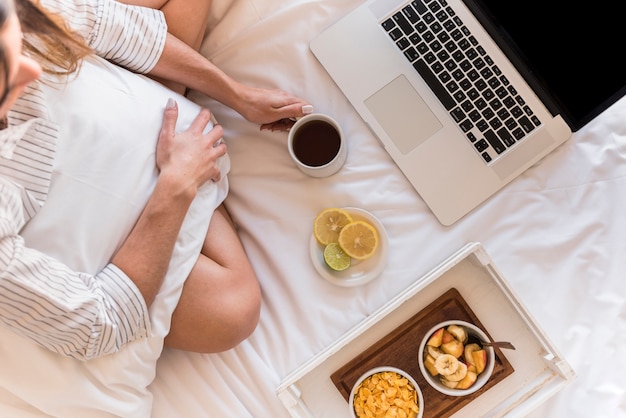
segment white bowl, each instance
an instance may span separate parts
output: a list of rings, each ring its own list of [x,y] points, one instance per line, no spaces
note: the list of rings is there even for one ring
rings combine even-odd
[[[426,343],[433,333],[439,329],[454,324],[464,326],[470,338],[473,336],[483,341],[489,341],[489,337],[485,333],[485,332],[473,324],[459,320],[448,320],[440,323],[431,328],[425,335],[419,347],[419,352],[418,360],[420,369],[424,377],[428,384],[440,392],[452,396],[464,396],[475,392],[484,386],[492,375],[495,362],[495,356],[493,347],[484,347],[487,353],[487,361],[485,369],[479,374],[475,383],[467,389],[452,389],[446,386],[439,380],[439,376],[432,376],[425,367],[424,363]]]
[[[355,393],[358,388],[365,379],[374,374],[387,371],[390,372],[395,372],[408,379],[408,380],[415,390],[419,411],[416,418],[422,418],[424,411],[424,401],[422,393],[415,379],[408,374],[408,373],[401,369],[389,366],[385,366],[381,367],[377,367],[370,370],[363,374],[356,382],[351,391],[349,399],[349,406],[350,416],[353,418],[358,418],[354,409],[354,401]]]

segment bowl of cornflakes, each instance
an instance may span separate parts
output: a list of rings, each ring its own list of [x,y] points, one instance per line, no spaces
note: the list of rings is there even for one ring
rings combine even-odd
[[[360,377],[352,388],[349,399],[349,406],[351,417],[356,418],[368,418],[392,416],[396,417],[419,418],[423,417],[423,409],[424,403],[422,393],[416,381],[407,372],[395,367],[384,366],[371,369]]]

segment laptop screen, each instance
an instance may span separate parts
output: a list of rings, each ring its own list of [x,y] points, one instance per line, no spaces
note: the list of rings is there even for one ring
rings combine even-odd
[[[541,98],[548,104],[551,112],[561,114],[575,132],[626,93],[626,72],[621,63],[624,37],[623,26],[626,22],[621,14],[608,2],[577,4],[571,1],[555,0],[530,0],[518,1],[488,0],[462,0],[473,11]]]

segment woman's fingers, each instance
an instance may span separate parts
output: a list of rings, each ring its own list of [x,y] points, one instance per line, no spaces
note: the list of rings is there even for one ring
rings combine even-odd
[[[227,148],[222,139],[223,135],[223,128],[219,125],[215,125],[207,132],[207,127],[212,115],[207,109],[201,109],[187,129],[176,133],[176,124],[179,110],[176,102],[170,99],[165,109],[162,125],[157,146],[157,165],[161,172],[165,171],[177,177],[184,183],[199,185],[209,180],[219,181],[222,175],[216,161],[227,152]]]
[[[160,136],[166,135],[172,137],[175,133],[175,129],[178,116],[178,107],[176,102],[173,98],[169,98],[165,108],[162,125],[160,132]]]
[[[191,124],[188,130],[195,132],[203,132],[210,121],[211,117],[211,113],[207,108],[202,108]]]

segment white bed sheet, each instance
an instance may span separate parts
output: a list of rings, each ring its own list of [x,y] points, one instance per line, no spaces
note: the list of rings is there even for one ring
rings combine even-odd
[[[451,227],[441,227],[310,52],[307,44],[317,33],[362,1],[358,0],[213,0],[213,12],[202,52],[216,64],[238,80],[258,86],[282,88],[308,99],[318,111],[337,117],[349,141],[348,159],[340,173],[325,179],[308,178],[293,165],[286,148],[287,134],[263,132],[234,112],[197,93],[190,98],[213,109],[224,128],[231,158],[230,193],[226,200],[263,288],[263,303],[260,324],[252,336],[236,348],[222,354],[202,355],[166,349],[159,361],[155,380],[153,417],[284,417],[289,416],[274,393],[282,379],[470,240],[481,242],[532,314],[577,373],[575,381],[535,411],[532,417],[625,417],[626,335],[626,100],[622,100],[574,136],[570,140],[467,217]],[[376,214],[389,234],[389,261],[380,278],[356,288],[342,288],[325,281],[315,271],[309,258],[308,246],[314,214],[328,206],[356,206]]]
[[[193,100],[212,109],[225,129],[231,163],[230,192],[226,200],[261,283],[264,296],[260,324],[252,336],[237,347],[221,354],[205,355],[166,349],[157,364],[156,377],[149,388],[154,397],[153,418],[192,417],[289,417],[274,391],[284,378],[468,242],[480,241],[536,320],[578,374],[573,382],[531,414],[532,418],[619,418],[626,417],[626,356],[622,355],[626,346],[626,219],[626,98],[621,101],[467,217],[451,227],[441,227],[310,52],[307,45],[315,35],[363,0],[213,0],[211,17],[202,52],[232,76],[248,84],[286,89],[309,100],[319,112],[330,114],[340,122],[349,142],[348,159],[342,170],[330,178],[316,179],[305,176],[293,165],[286,148],[287,134],[263,132],[233,111],[199,94],[191,94]],[[321,209],[331,206],[353,206],[369,210],[381,220],[389,236],[389,260],[381,276],[368,284],[352,288],[339,287],[321,278],[311,264],[308,248],[312,221]],[[45,403],[48,395],[63,409],[63,388],[81,383],[66,371],[57,373],[68,381],[57,388],[59,396],[49,394],[37,402],[7,390],[13,377],[20,377],[20,367],[0,369],[6,385],[0,388],[0,417],[42,417],[38,403]],[[167,93],[138,83],[137,87],[166,100]],[[67,403],[90,403],[72,391],[67,391]],[[31,373],[42,369],[42,364],[30,364]],[[80,418],[95,416],[84,410]],[[92,394],[101,401],[106,394]],[[43,378],[33,387],[42,388]],[[57,376],[45,375],[52,382]]]

